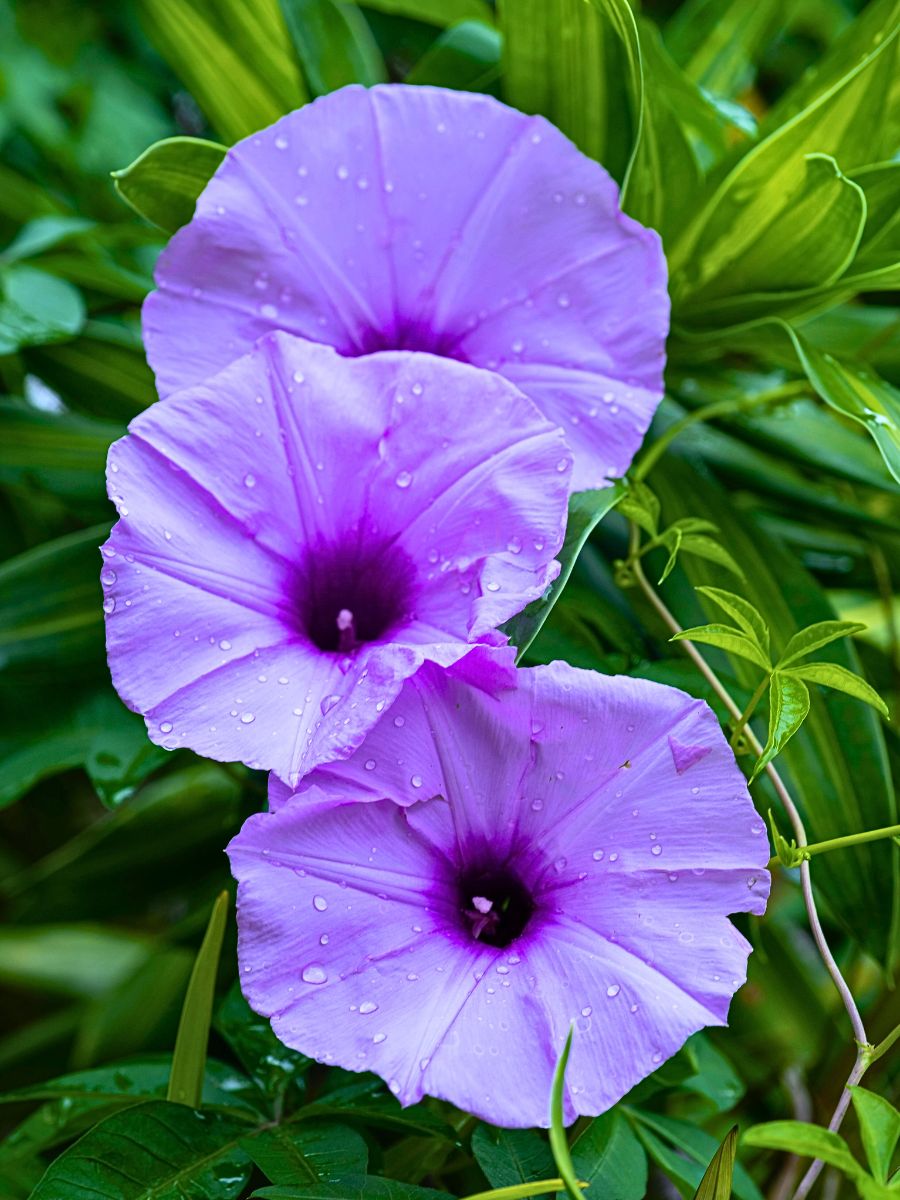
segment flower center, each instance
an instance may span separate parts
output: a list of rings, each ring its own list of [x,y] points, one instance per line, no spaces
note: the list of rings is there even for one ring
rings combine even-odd
[[[473,939],[498,948],[505,948],[523,933],[537,907],[530,892],[518,877],[507,868],[495,869],[477,869],[463,874],[458,883],[459,907],[464,926]]]
[[[415,569],[410,559],[396,547],[360,546],[358,537],[338,545],[320,545],[310,549],[298,574],[296,609],[300,631],[320,650],[347,656],[363,644],[381,640],[409,620],[415,589]]]

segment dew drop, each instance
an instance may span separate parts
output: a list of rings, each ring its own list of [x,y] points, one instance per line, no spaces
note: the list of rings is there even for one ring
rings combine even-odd
[[[658,844],[656,844],[651,847],[651,853],[655,856],[660,855],[662,851],[662,847]]]
[[[327,981],[327,974],[321,965],[312,963],[304,967],[301,976],[302,980],[307,983],[316,985],[323,984]]]
[[[117,581],[117,575],[112,569],[106,568],[101,573],[101,581],[104,587],[111,587]]]
[[[393,721],[394,726],[397,728],[402,728],[405,723],[405,718],[401,716],[396,716]]]
[[[244,476],[243,483],[245,487],[252,489],[256,484],[256,480],[253,475],[248,473]]]
[[[313,906],[316,911],[322,912],[326,910],[328,906],[326,899],[319,895],[313,897]]]
[[[604,856],[604,852],[602,849],[598,849],[593,852],[592,856],[593,860],[598,862],[602,860]]]
[[[166,734],[170,733],[173,728],[173,724],[167,721],[161,723],[159,727],[161,733]]]
[[[412,476],[410,472],[406,471],[401,471],[395,478],[395,485],[403,490],[409,487],[412,481]]]
[[[375,759],[367,759],[364,765],[366,771],[370,771],[374,770],[377,764]]]
[[[327,715],[339,702],[341,698],[339,695],[332,694],[323,698],[320,704],[320,709],[323,715]]]
[[[115,610],[116,605],[116,601],[114,597],[108,597],[104,599],[102,607],[105,613],[110,614]]]
[[[609,998],[615,998],[619,994],[620,990],[620,986],[616,984],[612,984],[606,989],[606,993]]]
[[[372,1040],[373,1044],[379,1044],[385,1041],[387,1036],[384,1032],[380,1032],[373,1035]]]
[[[240,720],[243,724],[248,725],[254,722],[255,716],[253,713],[248,711],[241,714]]]
[[[581,1015],[584,1017],[589,1017],[592,1013],[592,1006],[586,1006],[581,1009]]]
[[[363,1015],[367,1015],[372,1013],[377,1010],[378,1006],[377,1004],[371,1001],[365,1001],[359,1005],[359,1012]]]
[[[422,777],[418,775],[413,775],[410,780],[412,787],[417,789],[422,787],[423,783]]]

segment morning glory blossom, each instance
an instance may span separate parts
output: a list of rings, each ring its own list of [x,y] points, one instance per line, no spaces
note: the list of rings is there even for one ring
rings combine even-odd
[[[666,265],[658,235],[620,212],[618,188],[608,174],[543,118],[524,115],[487,96],[435,88],[388,85],[366,89],[354,85],[329,94],[233,146],[199,199],[193,221],[176,233],[157,264],[156,291],[146,301],[143,318],[145,344],[162,395],[203,380],[252,347],[263,333],[277,328],[332,346],[350,357],[392,348],[425,351],[498,371],[520,387],[566,435],[575,455],[574,488],[597,488],[629,467],[660,399],[669,313]]]
[[[507,379],[471,366],[416,353],[384,353],[364,359],[343,358],[327,347],[275,332],[209,382],[173,395],[142,413],[109,452],[108,487],[120,517],[102,551],[108,655],[115,686],[129,707],[144,715],[151,738],[169,749],[188,746],[204,756],[270,769],[291,782],[317,764],[350,752],[396,696],[404,680],[426,661],[450,666],[478,642],[505,643],[496,627],[542,593],[558,572],[572,460],[562,435]]]
[[[702,1027],[724,1025],[732,996],[745,980],[749,944],[727,918],[733,912],[763,913],[769,887],[767,838],[726,740],[709,706],[679,690],[639,679],[601,676],[560,663],[512,672],[510,650],[479,649],[446,672],[425,665],[351,757],[311,773],[299,794],[272,779],[270,812],[251,817],[228,848],[238,885],[239,954],[243,992],[285,1043],[328,1064],[380,1074],[404,1105],[434,1095],[501,1127],[547,1126],[552,1073],[572,1022],[575,1033],[566,1081],[566,1120],[606,1110]]]

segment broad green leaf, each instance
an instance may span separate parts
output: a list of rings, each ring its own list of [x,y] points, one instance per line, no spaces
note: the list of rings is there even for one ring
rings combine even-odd
[[[848,258],[861,235],[865,209],[863,190],[836,171],[835,162],[843,173],[878,159],[879,117],[892,72],[899,25],[872,38],[865,52],[827,89],[737,161],[730,173],[709,192],[709,198],[687,230],[670,249],[673,300],[680,319],[705,318],[701,288],[709,300],[714,279],[731,293],[758,290],[754,280],[763,279],[768,292],[826,282],[837,276],[841,259]],[[807,236],[823,206],[830,213],[828,228],[840,231],[835,240]],[[779,265],[778,255],[788,253],[791,270],[785,273]],[[741,315],[737,310],[728,312],[726,322],[737,324]],[[854,235],[853,220],[859,221]]]
[[[307,100],[307,95],[277,0],[255,0],[251,6],[242,0],[138,0],[148,36],[197,101],[218,133],[229,143],[272,123]]]
[[[694,1200],[731,1200],[738,1130],[736,1125],[728,1133],[713,1157],[694,1195]]]
[[[864,631],[866,627],[858,622],[840,621],[825,621],[816,623],[793,635],[786,645],[777,665],[779,669],[790,666],[814,651],[836,640]]]
[[[493,12],[486,0],[360,0],[363,7],[381,12],[405,17],[442,27],[449,27],[467,21],[479,21],[489,25],[493,23]]]
[[[502,41],[501,35],[495,28],[480,21],[465,21],[451,27],[441,34],[407,74],[405,82],[411,84],[451,87],[471,91],[485,91],[499,78]]]
[[[16,265],[0,271],[0,356],[12,354],[24,347],[41,345],[70,338],[79,332],[85,320],[85,307],[80,292],[69,283],[34,267]]]
[[[602,519],[619,501],[623,494],[623,484],[617,482],[606,488],[574,494],[570,499],[568,520],[564,544],[559,553],[560,573],[542,597],[528,605],[519,615],[506,622],[503,629],[518,650],[517,660],[521,659],[537,635],[563,591],[577,559],[590,535]]]
[[[728,1058],[703,1033],[693,1035],[689,1043],[696,1060],[696,1073],[683,1081],[683,1088],[708,1098],[718,1112],[728,1112],[739,1102],[746,1091],[746,1086],[739,1072]]]
[[[94,1127],[52,1163],[33,1194],[32,1200],[73,1200],[73,1196],[98,1194],[114,1200],[182,1200],[187,1195],[214,1197],[218,1200],[233,1200],[241,1194],[249,1178],[251,1162],[239,1144],[248,1131],[246,1123],[231,1116],[161,1101],[151,1101],[116,1112]]]
[[[281,1101],[291,1084],[302,1086],[304,1073],[310,1061],[282,1044],[272,1031],[269,1021],[252,1011],[240,991],[239,983],[235,983],[217,1010],[213,1024],[217,1032],[223,1037],[256,1084],[274,1104]]]
[[[808,714],[810,703],[809,693],[803,682],[794,676],[775,671],[769,680],[769,717],[768,736],[761,755],[755,763],[751,777],[751,783],[772,759],[776,757],[800,727]]]
[[[680,541],[680,552],[695,555],[721,565],[739,578],[743,579],[743,572],[741,568],[720,540],[711,538],[700,534],[684,534]]]
[[[845,1141],[837,1134],[815,1125],[798,1121],[787,1120],[764,1123],[754,1126],[743,1132],[742,1145],[781,1150],[805,1157],[818,1158],[840,1170],[851,1179],[859,1178],[864,1172],[851,1153]]]
[[[619,1200],[642,1200],[646,1193],[647,1179],[647,1164],[646,1155],[638,1139],[624,1116],[614,1109],[593,1120],[571,1145],[571,1154],[575,1175],[579,1181],[589,1186],[583,1195],[589,1200],[608,1200],[611,1196]]]
[[[294,1185],[300,1182],[325,1183],[365,1174],[368,1162],[368,1149],[365,1141],[356,1131],[340,1125],[312,1122],[300,1124],[280,1124],[248,1136],[241,1145],[272,1183]]]
[[[261,1200],[454,1200],[447,1193],[373,1175],[344,1178],[340,1184],[312,1184],[305,1186],[276,1186],[259,1189],[252,1193],[252,1197]]]
[[[841,414],[863,425],[874,439],[894,479],[900,484],[900,391],[866,367],[839,360],[829,353],[819,350],[792,328],[787,327],[801,363],[812,385],[825,402]]]
[[[519,1130],[499,1129],[480,1123],[472,1134],[471,1145],[472,1153],[493,1188],[505,1187],[547,1179],[555,1174],[554,1161],[547,1142],[535,1130]]]
[[[173,233],[192,218],[198,197],[224,158],[227,148],[217,143],[192,137],[173,137],[153,144],[129,166],[113,173],[116,190],[129,206],[146,219],[169,233]]]
[[[558,1173],[564,1184],[566,1193],[570,1200],[580,1200],[581,1194],[567,1139],[564,1122],[565,1073],[569,1057],[574,1029],[574,1024],[569,1030],[563,1049],[555,1069],[550,1098],[550,1124],[549,1139],[550,1147]]]
[[[876,709],[885,717],[889,716],[888,708],[884,701],[872,687],[858,675],[837,664],[829,663],[810,663],[788,668],[789,675],[802,680],[838,690],[866,703]]]
[[[503,97],[513,106],[525,112],[544,114],[587,154],[602,161],[616,178],[621,178],[632,149],[633,138],[623,114],[628,111],[627,87],[622,87],[622,48],[617,34],[608,21],[605,2],[588,3],[583,0],[499,0],[498,17],[503,39]]]
[[[842,173],[835,159],[825,154],[808,153],[791,162],[773,158],[767,167],[773,178],[757,178],[755,185],[740,177],[733,190],[722,192],[719,205],[694,247],[692,259],[675,285],[677,299],[676,320],[692,327],[725,327],[745,323],[780,310],[802,311],[808,293],[831,287],[851,265],[863,235],[867,210],[864,189]],[[746,190],[759,187],[748,203]],[[806,303],[815,309],[814,294]]]
[[[7,248],[0,253],[0,264],[15,262],[34,257],[60,244],[96,228],[96,223],[88,219],[77,217],[47,215],[37,217],[27,223],[19,232]]]
[[[852,173],[854,182],[862,188],[866,199],[867,217],[862,239],[851,266],[835,287],[832,302],[836,302],[844,291],[848,295],[865,290],[877,290],[900,286],[900,161],[891,161],[865,167]]]
[[[898,822],[892,782],[888,770],[882,723],[874,712],[838,692],[825,692],[815,697],[808,718],[779,759],[779,769],[802,815],[811,842],[845,835],[848,829],[876,829]],[[654,470],[654,487],[668,516],[699,515],[717,522],[722,540],[746,571],[741,594],[755,606],[781,645],[799,628],[836,616],[817,582],[754,514],[735,505],[727,492],[686,461],[667,455]],[[816,864],[816,886],[826,898],[833,918],[861,945],[882,962],[895,942],[891,932],[896,900],[896,853],[890,845],[876,843],[849,848],[838,855],[824,855]],[[683,626],[693,625],[705,616],[691,585],[720,585],[722,571],[696,558],[684,556],[681,570],[666,583],[665,601]],[[750,695],[760,680],[758,667],[738,657],[724,657],[713,649],[703,654],[727,682],[730,676]],[[852,671],[860,670],[853,645],[846,640],[833,643],[829,656]],[[807,485],[787,503],[802,504]]]
[[[227,892],[222,892],[215,901],[204,938],[195,961],[181,1015],[173,1056],[167,1099],[194,1108],[199,1107],[202,1094],[208,1040],[219,957],[227,919],[229,896]]]
[[[56,672],[101,655],[103,646],[102,599],[99,578],[100,563],[99,546],[108,533],[108,524],[68,535],[35,548],[0,565],[0,668],[7,669],[12,665],[40,663]]]
[[[355,5],[341,0],[279,0],[286,25],[311,92],[315,95],[321,95],[351,83],[370,85],[387,80],[385,65],[373,35],[363,15]]]
[[[0,808],[13,802],[43,778],[80,766],[85,770],[104,804],[111,807],[125,799],[144,778],[167,758],[166,752],[149,741],[143,719],[127,710],[108,684],[86,689],[68,689],[43,701],[39,715],[28,705],[23,707],[16,696],[0,703]]]
[[[733,618],[744,632],[757,644],[764,655],[769,656],[769,629],[757,609],[748,601],[739,595],[719,588],[700,586],[696,590],[702,595],[713,601],[716,605]]]
[[[883,1097],[856,1084],[851,1090],[852,1100],[860,1128],[861,1137],[871,1173],[880,1184],[887,1184],[895,1150],[900,1136],[900,1113]]]
[[[743,632],[730,626],[715,623],[684,630],[672,637],[671,641],[688,640],[718,647],[754,663],[765,670],[770,670],[770,664],[755,640]]]

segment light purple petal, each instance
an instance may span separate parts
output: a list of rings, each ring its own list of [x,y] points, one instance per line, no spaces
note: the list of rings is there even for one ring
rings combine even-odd
[[[664,259],[658,237],[620,212],[616,185],[544,118],[525,116],[488,97],[424,87],[389,85],[367,89],[351,86],[326,96],[234,146],[199,200],[195,218],[174,236],[157,269],[157,289],[144,306],[144,340],[163,395],[201,381],[243,353],[266,331],[280,328],[355,356],[388,349],[419,349],[485,366],[518,382],[553,422],[564,427],[575,457],[575,488],[602,486],[610,474],[624,474],[660,400],[669,309]]]
[[[508,674],[502,651],[480,648],[449,671],[426,666],[404,684],[398,700],[351,757],[313,771],[297,794],[272,781],[274,816],[254,819],[257,856],[251,873],[235,851],[245,845],[244,832],[233,843],[233,867],[243,890],[252,876],[259,922],[284,906],[284,894],[316,888],[323,875],[317,844],[330,847],[352,888],[358,872],[385,871],[377,935],[353,898],[336,915],[337,929],[353,938],[362,919],[376,960],[359,968],[379,1009],[379,1029],[392,1039],[390,1060],[365,1055],[354,1018],[345,1036],[340,1005],[354,1003],[342,974],[359,974],[339,953],[332,962],[322,946],[319,965],[337,976],[333,989],[302,988],[302,1008],[281,1011],[280,986],[296,988],[298,956],[277,937],[242,931],[242,963],[262,972],[248,996],[289,1044],[352,1069],[373,1069],[387,1078],[405,1104],[428,1092],[502,1126],[546,1125],[552,1072],[570,1025],[577,1027],[567,1079],[566,1119],[607,1109],[703,1026],[724,1024],[732,995],[745,980],[749,945],[727,918],[732,912],[763,912],[769,887],[767,839],[726,740],[708,706],[676,689],[625,677],[606,677],[558,664]],[[491,890],[502,876],[511,907],[528,905],[516,930],[494,944]],[[290,839],[307,875],[277,875],[270,865]],[[408,943],[400,935],[407,920],[421,927],[423,940]],[[355,811],[361,821],[356,834],[344,833]],[[336,808],[324,816],[327,796]]]
[[[504,643],[496,627],[544,590],[559,568],[554,559],[564,534],[570,460],[562,435],[506,380],[474,367],[424,354],[388,353],[348,360],[327,347],[275,333],[207,383],[172,396],[143,413],[110,451],[108,481],[120,517],[103,552],[109,658],[116,686],[127,703],[146,717],[151,737],[169,747],[188,746],[207,756],[270,768],[292,783],[313,766],[350,753],[424,661],[449,668],[478,642]],[[353,620],[351,641],[344,647],[336,624],[342,611]],[[454,402],[463,394],[476,402],[471,414]]]

